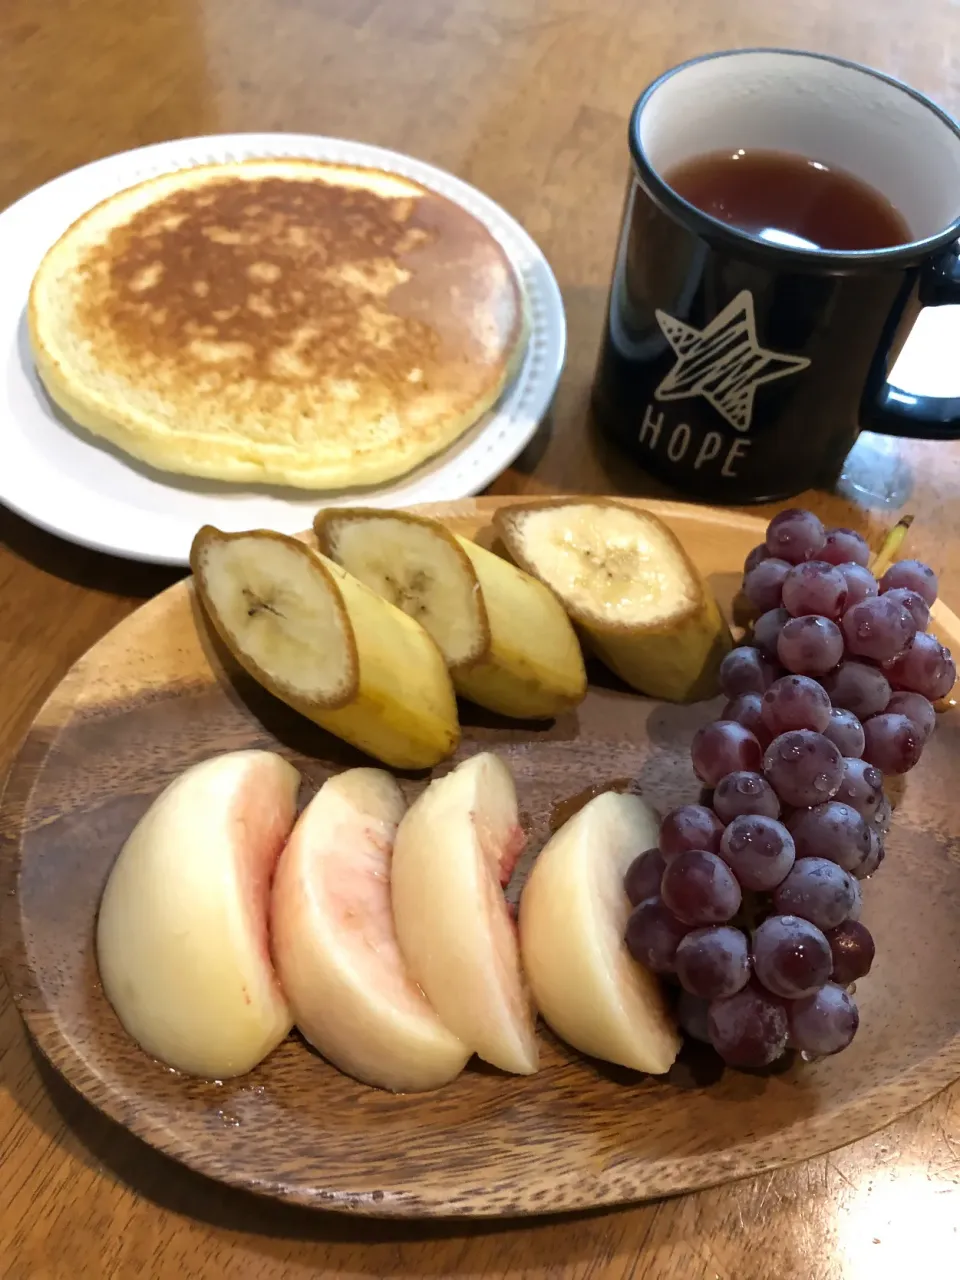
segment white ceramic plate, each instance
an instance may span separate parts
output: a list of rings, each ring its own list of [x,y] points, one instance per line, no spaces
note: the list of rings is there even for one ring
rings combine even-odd
[[[309,135],[283,134],[238,134],[175,140],[112,156],[67,173],[34,191],[0,214],[0,414],[3,436],[0,452],[0,501],[34,523],[72,541],[132,559],[184,565],[196,529],[208,521],[228,531],[262,526],[292,533],[309,526],[319,504],[352,503],[393,506],[461,498],[479,492],[516,458],[536,431],[551,403],[565,358],[566,329],[562,300],[554,275],[538,247],[513,218],[479,191],[445,172],[401,154],[364,144]],[[495,408],[450,448],[396,482],[370,489],[317,493],[265,487],[244,487],[176,477],[143,466],[96,439],[59,413],[47,398],[35,372],[27,340],[25,310],[31,280],[46,250],[79,215],[110,194],[162,173],[212,162],[241,160],[261,156],[297,156],[382,168],[408,177],[459,203],[485,224],[505,249],[526,291],[531,324],[529,344],[521,369]]]

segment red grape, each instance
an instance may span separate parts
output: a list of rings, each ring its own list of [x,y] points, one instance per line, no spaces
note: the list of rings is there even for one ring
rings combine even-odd
[[[836,568],[822,561],[814,560],[794,566],[784,580],[782,588],[782,604],[794,618],[805,615],[822,615],[837,621],[842,614],[847,602],[847,585],[843,574]]]
[[[753,630],[753,643],[766,654],[775,658],[777,654],[777,640],[783,625],[789,620],[791,615],[783,607],[773,608],[759,616],[754,623]]]
[[[766,546],[771,556],[781,558],[792,565],[815,558],[824,545],[826,533],[821,522],[812,512],[797,508],[788,508],[778,513],[769,523],[766,535]]]
[[[821,803],[833,798],[841,785],[844,775],[844,762],[836,746],[821,734],[806,730],[795,730],[780,735],[768,746],[763,759],[763,772],[783,803],[798,807],[805,807]]]
[[[701,849],[716,853],[719,849],[724,826],[710,809],[702,805],[687,804],[668,812],[661,824],[659,835],[659,850],[667,861],[677,854],[693,849]]]
[[[708,1025],[708,1014],[709,1002],[699,997],[694,996],[685,990],[681,990],[676,1010],[678,1023],[683,1031],[692,1038],[705,1043],[710,1043]]]
[[[663,904],[681,921],[690,926],[724,923],[735,915],[741,904],[741,888],[727,864],[717,855],[702,850],[691,850],[677,855],[668,862],[660,885]]]
[[[850,711],[862,721],[884,710],[891,695],[890,683],[879,669],[862,662],[845,661],[835,670],[824,677],[822,682],[834,706]]]
[[[761,1068],[769,1065],[782,1055],[786,1047],[789,1029],[785,1005],[753,982],[734,995],[712,1001],[708,1010],[708,1027],[710,1042],[728,1065],[743,1068]]]
[[[770,554],[765,544],[760,544],[752,549],[748,554],[745,560],[743,569],[744,575],[748,574],[758,564],[764,560],[770,558]]]
[[[807,676],[788,675],[777,679],[762,695],[761,720],[771,737],[793,729],[810,729],[820,732],[824,731],[829,723],[831,709],[830,698],[819,683]]]
[[[893,687],[918,693],[932,701],[945,696],[952,688],[956,678],[956,669],[950,653],[932,634],[918,633],[906,651],[892,661],[884,665],[884,672]]]
[[[851,563],[836,566],[843,576],[847,587],[847,595],[846,608],[850,608],[864,599],[877,596],[879,589],[878,583],[871,572],[859,564]]]
[[[844,758],[843,763],[843,778],[834,799],[854,808],[868,821],[874,817],[883,798],[883,776],[880,770],[860,758]]]
[[[824,735],[837,746],[843,756],[858,757],[862,756],[865,740],[862,723],[850,710],[832,706],[828,724],[822,731]]]
[[[729,699],[751,692],[762,693],[776,678],[779,669],[756,648],[744,645],[735,648],[726,654],[721,663],[719,671],[719,682],[721,691]]]
[[[848,918],[855,901],[855,882],[851,875],[834,861],[819,857],[798,858],[788,875],[775,890],[773,896],[773,908],[781,915],[793,915],[807,920],[825,932],[834,928]]]
[[[753,734],[736,721],[722,720],[712,722],[699,730],[694,737],[691,747],[691,756],[694,769],[697,775],[707,786],[712,787],[728,773],[740,770],[758,771],[762,755],[760,744]]]
[[[853,807],[838,800],[833,800],[809,809],[798,810],[787,823],[794,841],[798,859],[822,858],[828,859],[848,872],[855,872],[871,851],[871,832],[867,820]]]
[[[794,862],[795,853],[793,837],[784,825],[766,815],[748,814],[734,818],[725,831],[721,842],[720,855],[729,866],[743,888],[755,891],[768,891],[776,887],[789,872]]]
[[[887,834],[890,829],[892,814],[892,807],[888,798],[884,794],[873,816],[868,821],[868,825],[881,837]]]
[[[850,995],[841,987],[830,983],[815,993],[794,1002],[789,1009],[789,1022],[791,1038],[795,1046],[807,1055],[818,1056],[836,1053],[848,1046],[856,1033],[859,1023],[857,1006]]]
[[[833,958],[832,980],[842,986],[846,986],[869,973],[875,954],[875,945],[872,936],[867,928],[858,922],[849,919],[827,933]]]
[[[903,715],[912,721],[920,731],[924,742],[931,736],[935,727],[936,712],[928,699],[917,693],[906,691],[900,691],[893,694],[885,709],[887,713]]]
[[[952,691],[956,682],[956,667],[949,650],[943,648],[944,665],[936,682],[931,682],[930,693],[934,701],[947,697]]]
[[[773,994],[791,1000],[812,994],[830,978],[833,962],[829,942],[822,931],[810,922],[794,915],[770,915],[757,927],[753,939],[753,956],[755,977]]]
[[[657,896],[641,902],[632,911],[627,923],[625,938],[627,947],[634,959],[655,973],[666,974],[674,972],[675,957],[678,944],[688,931],[688,927],[677,920]]]
[[[888,598],[894,600],[908,611],[913,619],[919,632],[924,632],[928,628],[930,617],[930,608],[922,596],[917,592],[902,588],[896,588],[885,593]]]
[[[841,631],[833,621],[820,615],[806,615],[790,619],[781,629],[777,643],[777,651],[780,662],[791,672],[815,676],[824,674],[836,667],[843,657],[844,647]]]
[[[761,716],[762,702],[760,693],[746,693],[732,699],[724,706],[721,717],[724,720],[734,720],[753,733],[762,747],[770,740],[770,734],[763,724]]]
[[[819,558],[833,565],[841,565],[851,562],[863,567],[869,564],[871,554],[869,546],[860,534],[848,528],[840,527],[826,531],[824,545],[818,553]]]
[[[743,583],[743,591],[750,603],[763,612],[779,607],[781,602],[782,584],[791,567],[785,560],[771,558],[758,563],[745,577]]]
[[[722,822],[729,823],[736,817],[746,814],[759,814],[775,819],[779,817],[780,807],[778,797],[760,773],[746,771],[738,771],[727,775],[719,781],[713,795],[713,803],[716,814]]]
[[[877,871],[885,856],[884,846],[878,832],[868,824],[871,846],[870,851],[860,865],[853,870],[852,874],[859,880],[867,879]]]
[[[894,599],[882,595],[866,599],[848,609],[843,616],[841,624],[847,647],[852,654],[881,662],[888,662],[900,655],[917,633],[916,624],[908,611]]]
[[[924,740],[922,732],[907,716],[894,713],[883,713],[869,719],[864,725],[865,743],[863,758],[887,775],[907,773],[920,759]]]
[[[929,566],[917,560],[902,560],[892,565],[883,576],[880,582],[880,593],[885,593],[894,589],[903,588],[916,592],[923,597],[928,606],[932,606],[936,600],[938,592],[938,583],[937,576]]]
[[[659,895],[662,877],[666,862],[659,850],[652,849],[641,854],[632,861],[625,875],[624,887],[631,906],[637,906],[642,901]]]
[[[859,881],[855,881],[855,901],[848,917],[848,922],[853,921],[859,921],[862,909],[862,891]]]
[[[696,928],[686,935],[677,948],[675,963],[676,973],[684,990],[707,999],[730,996],[744,987],[750,976],[750,956],[748,940],[741,930],[728,926]]]

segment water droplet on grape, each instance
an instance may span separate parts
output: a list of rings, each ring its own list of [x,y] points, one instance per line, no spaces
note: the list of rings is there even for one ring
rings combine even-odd
[[[819,791],[824,792],[832,790],[831,781],[826,774],[818,774],[813,781],[813,786]]]

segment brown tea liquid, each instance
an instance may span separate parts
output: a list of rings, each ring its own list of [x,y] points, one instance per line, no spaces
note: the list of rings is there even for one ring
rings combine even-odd
[[[836,250],[873,250],[910,242],[912,237],[905,219],[884,195],[851,173],[796,154],[769,150],[716,152],[693,158],[665,173],[665,179],[674,191],[707,214],[772,243]]]

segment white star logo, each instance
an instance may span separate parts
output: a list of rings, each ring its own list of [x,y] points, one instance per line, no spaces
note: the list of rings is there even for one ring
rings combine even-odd
[[[802,371],[812,363],[807,358],[784,355],[761,348],[757,338],[752,294],[744,289],[702,332],[658,309],[655,314],[661,330],[678,358],[672,369],[655,390],[655,397],[662,402],[702,395],[736,431],[747,432],[751,424],[756,386]]]

